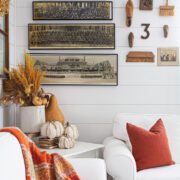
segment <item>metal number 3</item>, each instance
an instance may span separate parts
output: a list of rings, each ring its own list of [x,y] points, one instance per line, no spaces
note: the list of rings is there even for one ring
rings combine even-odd
[[[144,31],[146,34],[146,36],[143,36],[142,34],[141,38],[144,39],[148,39],[150,35],[150,33],[148,29],[149,29],[150,25],[151,24],[141,24],[141,26],[145,26]]]

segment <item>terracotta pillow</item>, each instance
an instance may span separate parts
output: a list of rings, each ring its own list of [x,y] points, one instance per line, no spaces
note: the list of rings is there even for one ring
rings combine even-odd
[[[132,147],[133,156],[134,156],[136,163],[137,167],[137,171],[139,171],[145,169],[163,166],[172,165],[175,163],[173,162],[169,146],[165,128],[162,120],[160,118],[155,124],[152,128],[148,131],[142,128],[135,126],[131,124],[127,123],[127,130]]]

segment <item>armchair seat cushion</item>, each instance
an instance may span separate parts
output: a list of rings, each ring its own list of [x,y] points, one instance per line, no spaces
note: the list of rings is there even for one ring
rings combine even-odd
[[[105,180],[107,179],[106,174],[106,168],[104,160],[100,159],[90,159],[82,158],[84,159],[78,158],[74,159],[68,159],[75,169],[81,180]]]
[[[180,164],[177,164],[175,165],[162,167],[149,169],[147,170],[139,171],[137,174],[137,180],[179,180],[180,178]]]

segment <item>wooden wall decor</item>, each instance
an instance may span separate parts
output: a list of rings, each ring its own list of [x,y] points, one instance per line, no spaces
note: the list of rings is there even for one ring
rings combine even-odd
[[[142,24],[141,25],[141,26],[145,26],[144,31],[146,33],[145,37],[143,34],[141,37],[141,39],[148,39],[150,35],[150,31],[148,30],[150,26],[150,24],[144,24],[146,23]]]
[[[130,32],[128,37],[129,47],[132,48],[134,44],[134,34],[131,32]]]
[[[174,12],[175,6],[169,6],[168,1],[169,0],[166,0],[166,5],[164,6],[160,6],[160,8],[159,15],[162,16],[174,16]]]
[[[126,23],[127,27],[130,27],[132,24],[132,19],[133,15],[134,7],[132,0],[128,0],[126,6]]]
[[[154,62],[155,54],[154,56],[153,52],[148,52],[136,51],[132,51],[128,53],[127,57],[126,62]]]
[[[153,0],[140,0],[140,2],[139,9],[142,10],[152,10],[153,8]]]
[[[164,37],[167,38],[168,36],[169,30],[169,26],[168,25],[164,25],[163,28],[164,33]]]

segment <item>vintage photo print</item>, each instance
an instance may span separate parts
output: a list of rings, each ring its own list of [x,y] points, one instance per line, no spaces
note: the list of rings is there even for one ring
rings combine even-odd
[[[158,66],[178,66],[179,64],[179,48],[158,48],[158,58],[157,62]]]
[[[43,84],[70,85],[99,85],[114,86],[118,85],[118,54],[40,54],[32,53],[31,56],[33,60],[34,67],[41,70],[45,72],[45,76],[43,80]]]
[[[29,24],[28,29],[29,43],[29,49],[114,49],[115,47],[115,24],[110,23],[108,24],[101,23],[99,24],[97,23],[91,24],[87,23],[89,24]]]
[[[33,4],[33,19],[36,20],[112,20],[113,16],[113,2],[111,1],[34,1]]]

